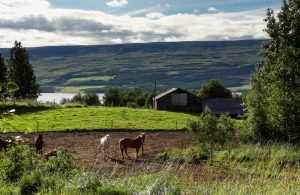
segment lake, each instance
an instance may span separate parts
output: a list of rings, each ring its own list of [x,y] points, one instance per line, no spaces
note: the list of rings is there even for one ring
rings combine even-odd
[[[54,102],[59,104],[60,102],[63,98],[71,99],[78,93],[40,93],[42,94],[38,97],[37,101],[44,102],[44,103],[47,102]],[[101,101],[104,95],[103,93],[97,93],[98,96]]]

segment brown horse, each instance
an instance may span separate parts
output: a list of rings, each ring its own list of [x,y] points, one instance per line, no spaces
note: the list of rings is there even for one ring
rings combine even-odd
[[[44,144],[42,134],[40,134],[36,137],[35,141],[36,151],[37,153],[42,155],[42,151],[43,145]]]
[[[120,139],[119,144],[119,145],[123,159],[124,159],[123,151],[125,150],[125,153],[128,158],[129,158],[128,154],[127,153],[127,148],[135,148],[136,150],[136,159],[138,159],[138,153],[141,146],[142,148],[142,153],[143,151],[143,145],[145,141],[145,135],[146,134],[142,133],[135,138],[126,138]]]
[[[10,143],[7,141],[0,138],[0,150],[1,152],[3,148],[6,153],[7,149],[7,148]]]

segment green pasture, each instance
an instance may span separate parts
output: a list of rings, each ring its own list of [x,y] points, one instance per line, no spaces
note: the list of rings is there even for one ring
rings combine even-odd
[[[85,82],[90,81],[106,81],[106,82],[111,80],[115,78],[115,76],[92,76],[90,77],[85,77],[73,78],[68,81],[68,84],[77,83]]]
[[[4,118],[0,120],[2,131],[11,132],[23,132],[27,130],[38,131],[61,131],[90,130],[104,129],[111,130],[115,129],[136,130],[173,130],[186,128],[187,121],[195,116],[187,114],[162,111],[158,111],[146,109],[115,108],[103,107],[81,107],[79,108],[64,108],[36,110],[32,112],[25,112],[21,114],[16,113],[14,116]]]
[[[56,88],[56,92],[73,93],[82,93],[86,91],[92,91],[103,90],[105,86],[60,86]]]

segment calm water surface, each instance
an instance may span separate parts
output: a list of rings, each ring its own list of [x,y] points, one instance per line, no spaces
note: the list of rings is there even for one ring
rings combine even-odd
[[[42,94],[38,97],[37,101],[44,102],[51,102],[60,103],[60,101],[64,98],[70,99],[74,97],[77,93],[40,93]],[[100,100],[102,100],[104,94],[102,93],[97,93],[97,96],[98,94]]]

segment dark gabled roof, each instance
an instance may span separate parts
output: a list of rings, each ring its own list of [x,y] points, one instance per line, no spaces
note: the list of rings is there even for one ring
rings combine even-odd
[[[203,102],[202,104],[204,109],[207,106],[212,112],[214,114],[225,114],[225,113],[237,115],[241,114],[245,114],[242,104],[243,104],[243,100],[240,98],[211,98],[213,99],[209,99],[203,100]]]
[[[155,97],[154,96],[154,100],[157,100],[163,97],[164,96],[165,96],[171,93],[177,92],[184,93],[188,93],[188,92],[180,88],[172,88],[160,94]]]

